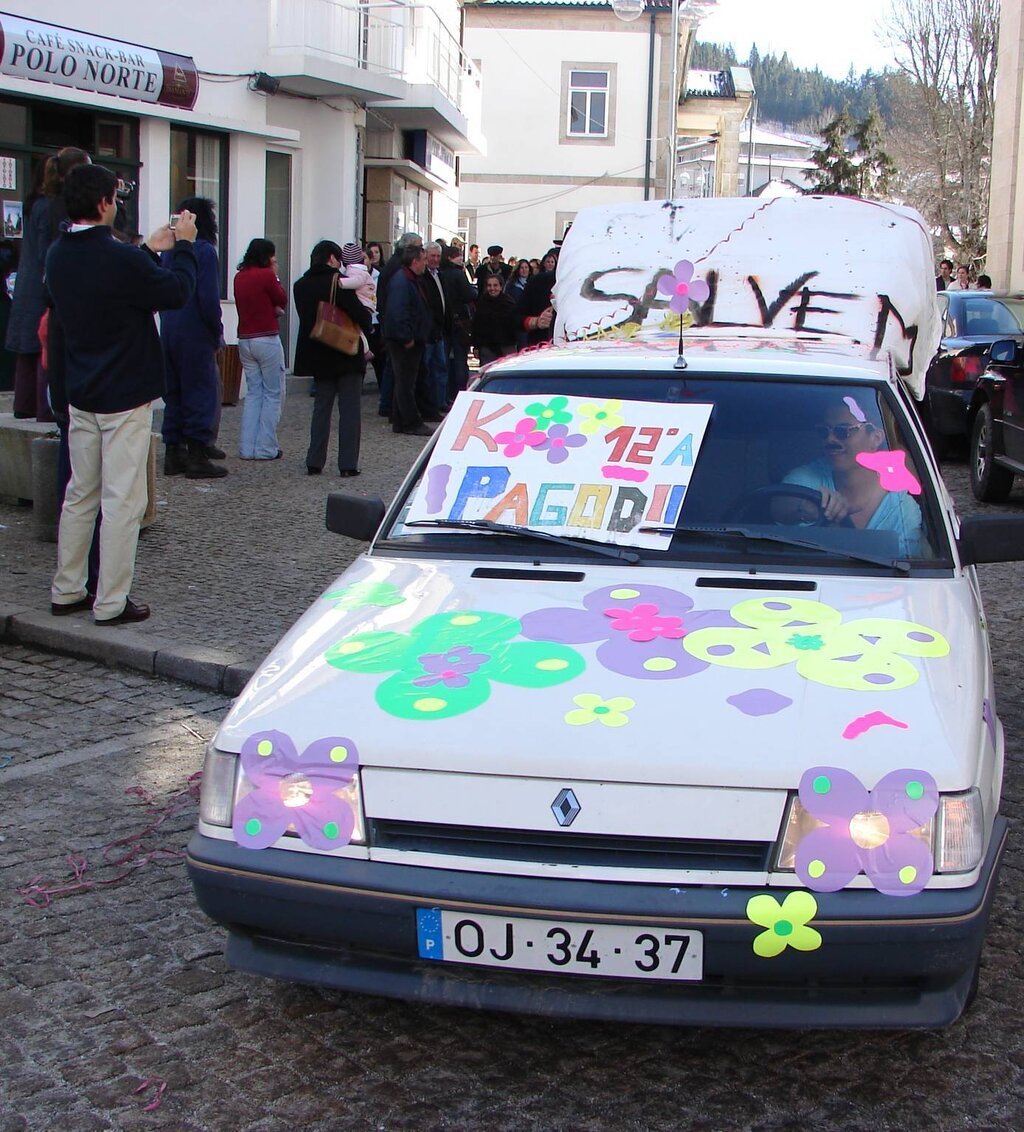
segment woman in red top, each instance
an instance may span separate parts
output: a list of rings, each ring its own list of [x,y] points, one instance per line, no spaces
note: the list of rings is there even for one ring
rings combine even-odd
[[[277,438],[277,426],[281,414],[285,390],[285,359],[279,332],[278,317],[285,309],[287,298],[278,278],[275,245],[269,240],[258,238],[251,241],[241,261],[233,284],[238,320],[239,357],[247,381],[240,436],[240,455],[242,459],[270,460],[282,457]]]

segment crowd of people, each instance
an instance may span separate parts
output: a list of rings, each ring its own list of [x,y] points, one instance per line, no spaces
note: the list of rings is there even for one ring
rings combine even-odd
[[[971,290],[988,291],[992,289],[992,280],[987,274],[979,274],[975,282],[971,283],[971,269],[967,264],[955,265],[951,260],[943,258],[939,264],[939,272],[935,279],[936,291],[955,290]]]

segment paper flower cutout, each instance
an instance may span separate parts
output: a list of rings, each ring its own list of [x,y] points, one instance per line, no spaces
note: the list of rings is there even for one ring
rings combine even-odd
[[[542,443],[545,437],[545,433],[536,429],[537,423],[534,418],[529,416],[523,418],[515,425],[513,430],[500,432],[495,435],[494,439],[500,445],[504,445],[503,454],[507,457],[515,457],[519,455],[528,447],[536,447]]]
[[[573,644],[600,641],[595,657],[603,667],[622,675],[643,679],[674,679],[689,676],[706,668],[708,664],[684,652],[678,645],[686,634],[701,626],[726,626],[735,624],[724,610],[693,612],[693,600],[683,593],[664,587],[628,584],[611,586],[593,591],[584,597],[582,609],[571,607],[552,607],[527,613],[522,619],[522,632],[527,638]]]
[[[817,913],[817,903],[809,892],[795,891],[788,894],[780,906],[776,898],[765,893],[750,898],[746,907],[746,916],[752,923],[767,929],[754,938],[753,950],[759,957],[770,958],[779,956],[788,946],[800,951],[811,951],[819,949],[822,941],[820,933],[808,925]]]
[[[546,403],[537,402],[527,405],[525,412],[528,417],[532,418],[534,428],[541,431],[548,431],[551,425],[568,425],[572,419],[572,413],[567,410],[568,398],[564,396],[557,396]]]
[[[578,406],[579,417],[583,418],[579,426],[582,433],[588,436],[607,431],[624,425],[624,419],[620,414],[623,402],[617,399],[610,399],[599,404],[585,403]]]
[[[629,723],[627,712],[635,706],[635,701],[627,697],[616,697],[606,700],[595,694],[581,694],[572,698],[578,709],[569,711],[564,718],[565,722],[571,725],[580,726],[598,722],[607,727],[617,728]]]
[[[878,473],[881,487],[887,491],[905,491],[913,495],[921,495],[921,484],[906,466],[906,454],[901,450],[880,450],[882,451],[858,453],[855,458],[858,463]]]
[[[934,870],[930,846],[909,831],[927,825],[937,811],[939,794],[934,779],[927,771],[902,769],[889,773],[869,792],[853,774],[841,768],[821,766],[808,769],[801,778],[799,796],[802,807],[823,825],[804,836],[797,847],[794,869],[804,884],[815,891],[834,892],[845,886],[862,870],[877,890],[888,895],[909,896],[923,890]]]
[[[344,737],[328,737],[314,740],[300,756],[291,737],[279,731],[265,731],[250,736],[241,748],[241,763],[245,776],[253,785],[253,790],[239,800],[234,811],[232,829],[238,845],[253,849],[268,848],[292,827],[304,843],[316,849],[330,850],[348,845],[354,828],[354,816],[349,802],[338,796],[337,791],[351,784],[359,764],[357,749],[352,740]]]
[[[691,301],[702,303],[709,297],[710,291],[708,284],[702,279],[693,280],[694,266],[692,262],[684,259],[676,263],[673,276],[661,275],[658,280],[657,291],[673,296],[669,303],[670,309],[680,314],[686,312]]]
[[[900,620],[865,618],[843,624],[841,612],[821,602],[798,599],[786,600],[756,599],[739,603],[730,610],[732,618],[747,628],[704,628],[688,634],[682,643],[685,650],[699,660],[724,667],[763,670],[795,662],[797,672],[805,678],[824,685],[858,691],[892,691],[914,684],[920,676],[917,669],[905,656],[939,658],[949,653],[949,643],[938,633],[922,625]]]
[[[568,459],[571,449],[581,447],[587,443],[586,436],[579,434],[569,434],[567,426],[560,424],[554,424],[549,427],[545,438],[537,447],[537,451],[545,451],[548,462],[554,464],[561,463]]]
[[[756,688],[745,691],[726,698],[726,702],[747,715],[754,717],[775,714],[792,705],[793,700],[770,689]]]
[[[327,663],[340,670],[368,674],[394,673],[377,687],[376,701],[383,710],[402,719],[418,720],[451,718],[481,706],[490,696],[491,680],[526,688],[548,688],[569,680],[582,673],[586,665],[579,653],[558,643],[512,640],[520,631],[520,621],[496,612],[462,611],[432,615],[421,621],[407,634],[381,631],[356,634],[339,641],[326,652]]]
[[[387,607],[402,603],[407,600],[393,584],[365,580],[352,583],[336,590],[329,591],[323,595],[324,600],[334,600],[336,608],[347,610],[368,606]]]

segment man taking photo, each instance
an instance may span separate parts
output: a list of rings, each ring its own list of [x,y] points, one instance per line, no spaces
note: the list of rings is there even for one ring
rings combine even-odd
[[[112,227],[117,211],[117,177],[101,165],[82,165],[70,171],[63,187],[70,224],[46,256],[46,283],[66,337],[66,383],[70,418],[69,443],[72,472],[60,518],[56,571],[51,590],[51,613],[61,615],[92,608],[97,625],[144,621],[151,611],[130,598],[140,526],[147,502],[147,470],[154,402],[164,391],[163,357],[153,311],[183,308],[195,290],[197,266],[193,246],[197,231],[192,212],[181,213],[174,228],[161,226],[141,248],[116,241]],[[95,599],[86,591],[87,563],[97,511],[101,511],[99,574]],[[166,269],[151,253],[171,251]]]

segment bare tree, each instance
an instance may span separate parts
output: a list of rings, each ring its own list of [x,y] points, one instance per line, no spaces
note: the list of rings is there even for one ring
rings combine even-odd
[[[999,0],[892,0],[885,28],[899,69],[908,82],[902,85],[900,124],[890,135],[890,147],[900,155],[903,196],[940,230],[946,245],[953,249],[961,262],[981,261],[986,248],[993,107],[998,32]]]

